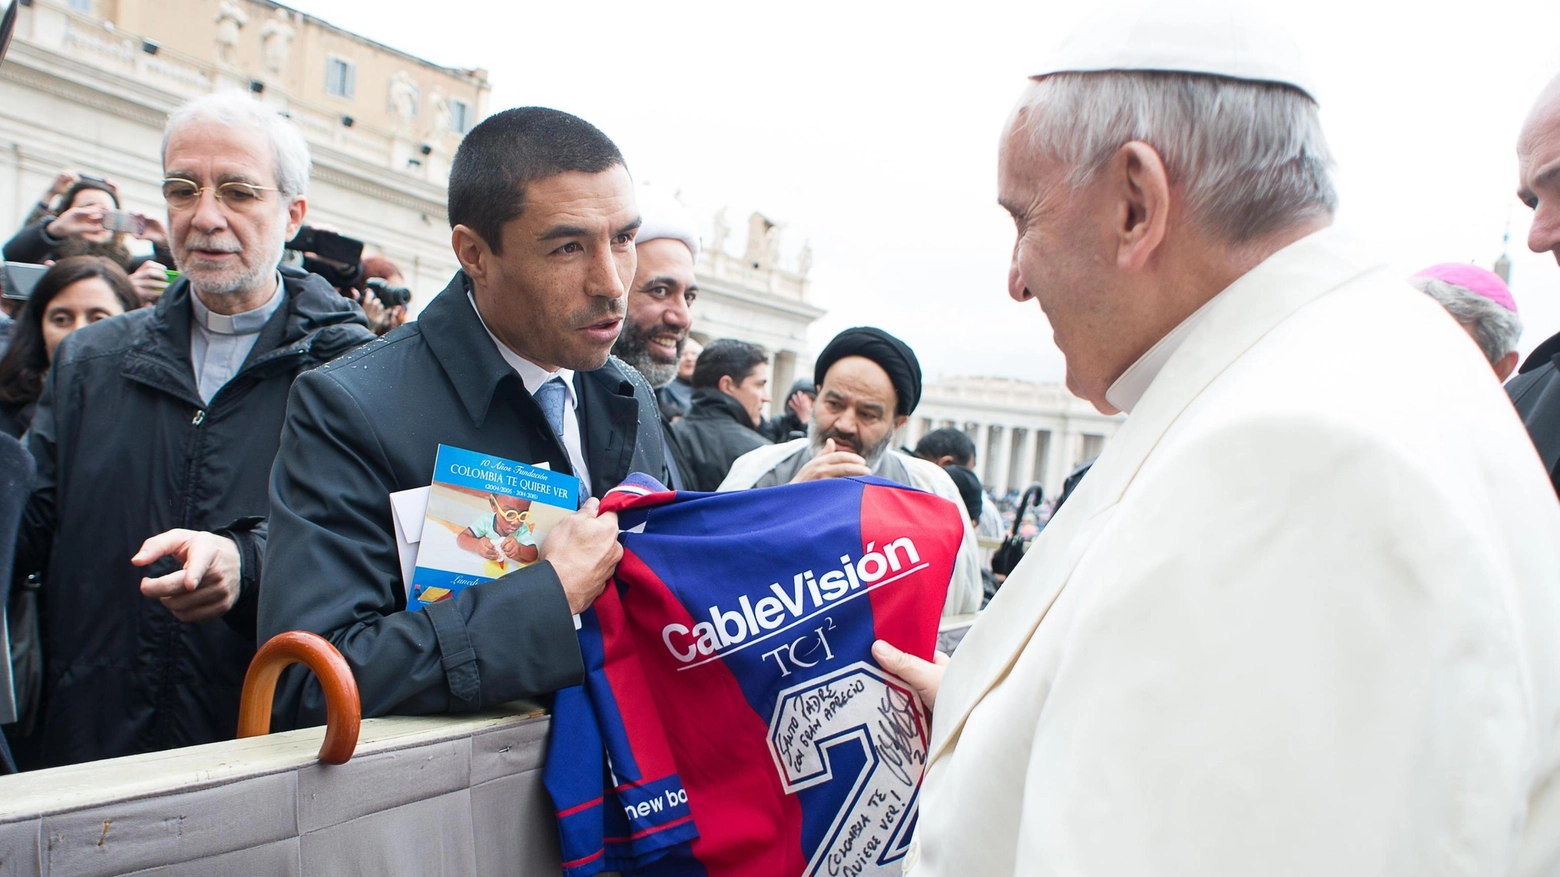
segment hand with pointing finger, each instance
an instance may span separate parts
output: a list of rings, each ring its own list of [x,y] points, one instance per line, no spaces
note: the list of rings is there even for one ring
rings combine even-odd
[[[219,617],[230,610],[239,597],[241,568],[238,546],[232,539],[212,533],[182,529],[175,529],[150,537],[130,560],[134,566],[145,567],[169,555],[183,565],[181,569],[156,578],[143,578],[140,587],[142,594],[149,599],[158,599],[179,621],[189,623]]]

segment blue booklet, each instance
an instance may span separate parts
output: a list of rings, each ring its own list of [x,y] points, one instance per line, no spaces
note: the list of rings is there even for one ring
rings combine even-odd
[[[446,445],[439,446],[407,609],[418,612],[424,605],[452,599],[465,588],[503,576],[538,560],[540,547],[551,527],[578,509],[581,482],[574,476]]]

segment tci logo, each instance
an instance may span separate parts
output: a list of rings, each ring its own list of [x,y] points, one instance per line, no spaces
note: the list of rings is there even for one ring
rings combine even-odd
[[[820,661],[833,659],[834,656],[824,632],[835,628],[833,617],[825,617],[818,628],[761,655],[763,660],[773,659],[780,668],[782,677],[791,675],[791,667],[806,669],[816,666]]]

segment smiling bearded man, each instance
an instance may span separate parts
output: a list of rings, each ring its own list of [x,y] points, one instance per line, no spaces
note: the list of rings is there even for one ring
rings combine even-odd
[[[637,194],[643,223],[635,240],[637,268],[629,290],[625,323],[612,353],[639,371],[655,389],[674,381],[692,322],[691,311],[698,292],[694,268],[701,246],[695,223],[685,207],[661,191],[642,185]]]

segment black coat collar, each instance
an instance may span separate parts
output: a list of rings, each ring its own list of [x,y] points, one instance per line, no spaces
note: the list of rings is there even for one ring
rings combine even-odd
[[[358,305],[342,296],[322,278],[291,266],[280,266],[286,299],[264,326],[239,374],[260,377],[296,369],[301,365],[321,363],[374,338]],[[135,334],[123,364],[123,376],[184,398],[197,407],[204,407],[195,383],[190,353],[190,330],[193,317],[189,280],[182,277],[169,286]]]
[[[712,419],[716,420],[729,419],[750,430],[756,431],[751,416],[739,400],[717,389],[705,387],[694,390],[692,404],[687,417],[691,420],[699,420]]]
[[[425,307],[416,322],[431,351],[452,382],[462,404],[478,429],[484,424],[502,384],[528,418],[541,422],[543,414],[516,374],[500,354],[468,298],[471,284],[464,272],[457,272],[446,289]],[[585,455],[591,470],[592,495],[599,496],[627,476],[641,426],[634,379],[638,374],[611,357],[603,367],[587,372],[575,372],[574,387],[579,400],[578,412]],[[567,455],[551,435],[551,459],[567,461]]]

